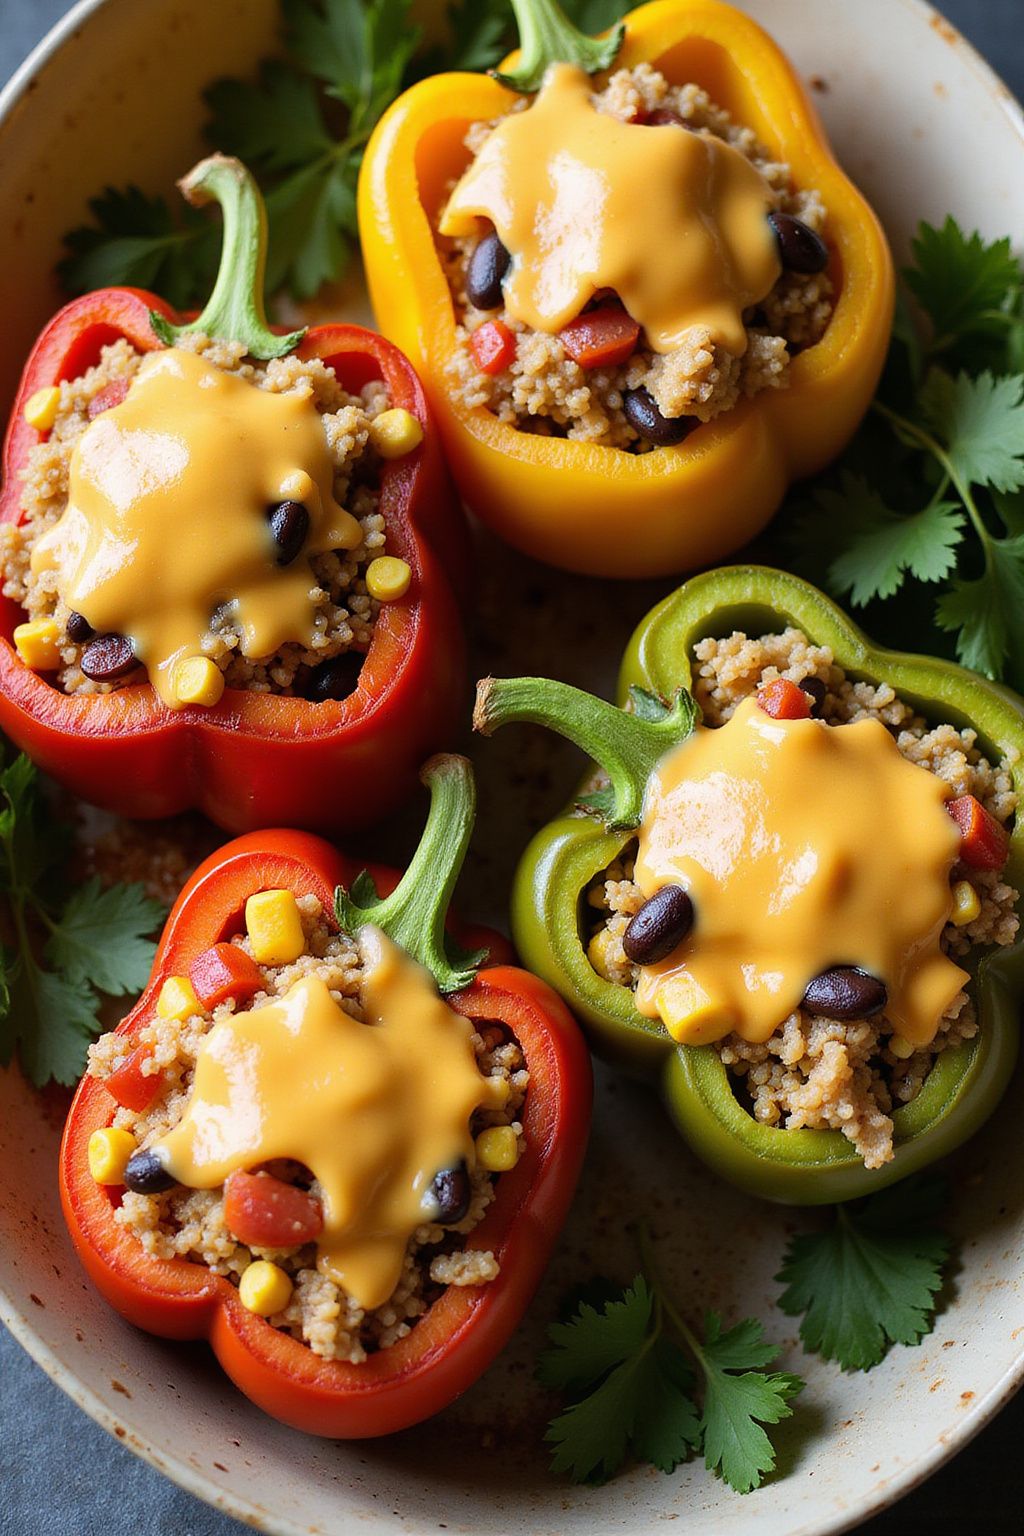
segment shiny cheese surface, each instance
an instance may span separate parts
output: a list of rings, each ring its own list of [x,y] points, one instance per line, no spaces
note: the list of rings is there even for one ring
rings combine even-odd
[[[738,357],[747,346],[742,310],[766,297],[781,272],[775,240],[766,218],[773,198],[766,180],[740,152],[720,139],[675,125],[651,126],[624,122],[594,108],[590,77],[571,65],[553,66],[532,106],[501,119],[453,191],[439,225],[442,235],[472,235],[483,218],[492,222],[513,260],[504,284],[504,303],[512,317],[537,330],[554,333],[577,315],[598,290],[614,289],[654,350],[662,353],[678,346],[692,326],[707,326],[712,340]]]
[[[887,1016],[898,1033],[917,1045],[932,1040],[945,1009],[961,988],[967,974],[941,953],[940,936],[953,906],[949,875],[959,847],[959,831],[943,807],[950,791],[934,774],[904,758],[883,723],[870,719],[835,727],[813,719],[774,720],[750,697],[723,727],[698,730],[663,760],[648,786],[634,876],[645,898],[667,883],[682,884],[693,899],[696,917],[690,934],[667,960],[642,970],[636,998],[639,1011],[654,1018],[674,986],[695,999],[693,1027],[672,1031],[683,1043],[702,1044],[734,1031],[750,1042],[764,1042],[800,1003],[811,978],[836,965],[856,966],[883,980],[888,990]]]
[[[308,644],[314,633],[315,581],[308,562],[311,554],[357,547],[362,536],[358,521],[334,501],[333,470],[322,420],[311,398],[302,392],[273,393],[179,348],[148,353],[123,403],[99,415],[86,429],[72,453],[68,505],[58,523],[38,542],[31,558],[34,571],[56,571],[59,593],[69,608],[84,615],[96,632],[126,634],[164,704],[180,706],[172,678],[176,661],[199,653],[216,611],[226,608],[241,631],[241,652],[249,658],[268,657],[287,641]],[[269,524],[270,509],[286,499],[300,502],[310,516],[310,531],[299,556],[286,567],[279,566]]]
[[[282,1157],[303,1162],[319,1181],[325,1225],[318,1241],[318,1266],[367,1309],[382,1305],[396,1288],[410,1236],[430,1215],[430,1188],[438,1172],[475,1159],[469,1120],[478,1107],[499,1105],[504,1094],[479,1071],[472,1044],[473,1024],[446,1006],[430,974],[376,928],[367,927],[358,936],[365,965],[362,994],[365,1022],[356,1021],[335,1002],[322,979],[308,975],[274,1003],[223,1018],[212,1027],[199,1052],[192,1090],[182,1120],[156,1146],[174,1178],[190,1188],[217,1188],[230,1173]]]

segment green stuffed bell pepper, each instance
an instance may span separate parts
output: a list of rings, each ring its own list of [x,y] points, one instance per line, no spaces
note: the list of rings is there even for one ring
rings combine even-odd
[[[637,629],[623,660],[619,707],[544,679],[488,679],[480,684],[475,724],[485,734],[514,719],[542,723],[572,740],[594,760],[585,796],[532,840],[519,866],[511,899],[514,935],[525,965],[554,985],[587,1028],[596,1050],[613,1063],[659,1080],[669,1111],[692,1148],[721,1175],[752,1193],[793,1204],[833,1203],[863,1196],[934,1162],[974,1134],[1000,1100],[1016,1061],[1019,1002],[1024,985],[1024,947],[1016,941],[1018,895],[1024,875],[1024,818],[1013,817],[1016,796],[1024,792],[1024,706],[1008,691],[950,662],[877,649],[816,589],[790,574],[748,565],[698,575],[658,605]],[[732,737],[753,729],[791,755],[776,761],[814,765],[822,743],[845,751],[818,769],[832,780],[839,814],[827,814],[824,838],[860,837],[851,859],[838,850],[840,904],[861,877],[874,880],[886,915],[874,928],[897,929],[940,878],[940,912],[930,909],[930,947],[905,941],[899,976],[868,975],[819,917],[807,939],[828,968],[812,982],[787,1027],[803,1027],[804,1074],[814,1093],[829,1060],[847,1064],[848,1098],[871,1091],[875,1108],[864,1115],[840,1096],[828,1116],[780,1105],[782,1017],[738,1047],[713,1005],[692,1011],[704,901],[716,899],[713,880],[695,900],[673,893],[686,912],[669,932],[674,958],[649,972],[657,980],[682,975],[691,1012],[682,1030],[663,1007],[639,1009],[646,974],[624,950],[645,909],[635,912],[619,939],[620,974],[598,967],[588,925],[607,870],[630,892],[630,849],[637,848],[636,878],[656,838],[638,830],[653,799],[664,809],[668,763],[693,760],[690,741],[725,748],[726,730],[701,730],[691,684],[709,707],[721,708]],[[879,828],[870,851],[855,809],[859,790],[845,761],[854,747],[867,752],[864,805],[877,793]],[[799,821],[804,785],[789,788],[780,779],[750,788],[769,824],[777,802]],[[932,1032],[898,1024],[914,1014],[908,1000],[917,985],[932,985]],[[714,864],[723,839],[715,826],[706,863]],[[764,666],[765,676],[743,676],[744,657]],[[750,879],[751,860],[736,859],[735,878]],[[822,732],[820,715],[852,729]],[[807,815],[813,823],[813,793],[807,789]],[[959,734],[976,731],[977,749]],[[769,891],[763,910],[779,905]]]

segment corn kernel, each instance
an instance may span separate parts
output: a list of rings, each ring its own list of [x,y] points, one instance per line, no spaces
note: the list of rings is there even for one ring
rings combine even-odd
[[[957,926],[965,926],[975,920],[980,915],[981,903],[977,892],[970,881],[962,880],[955,883],[952,891],[953,903],[951,913],[951,921]]]
[[[284,1309],[291,1296],[293,1287],[291,1279],[283,1269],[270,1261],[258,1260],[248,1265],[242,1274],[239,1285],[239,1296],[243,1306],[248,1310],[262,1317],[270,1317]]]
[[[60,400],[60,389],[56,385],[38,389],[27,401],[24,408],[24,418],[28,425],[39,431],[47,431],[52,427],[56,418]]]
[[[383,412],[374,419],[370,426],[370,441],[380,456],[386,459],[393,459],[404,456],[414,450],[423,441],[423,429],[417,418],[404,408],[393,408]]]
[[[476,1137],[475,1146],[478,1163],[487,1172],[499,1173],[509,1171],[516,1166],[519,1158],[519,1143],[515,1132],[509,1124],[487,1128]]]
[[[890,1039],[889,1046],[892,1053],[897,1059],[904,1060],[908,1059],[914,1054],[915,1046],[904,1037],[895,1033]]]
[[[93,1131],[89,1139],[87,1150],[89,1173],[96,1183],[104,1185],[117,1185],[122,1184],[127,1163],[137,1146],[136,1139],[129,1130],[111,1127]]]
[[[611,950],[614,940],[606,926],[596,931],[587,948],[587,957],[593,969],[605,980],[614,981],[615,977]]]
[[[407,562],[398,558],[389,556],[381,556],[370,562],[366,572],[366,583],[370,596],[382,602],[396,601],[404,596],[409,587],[411,579],[411,569]]]
[[[60,645],[61,635],[60,629],[55,620],[48,618],[29,621],[16,626],[12,634],[18,656],[29,667],[37,671],[53,671],[61,665]]]
[[[271,965],[286,964],[298,959],[305,949],[305,938],[297,903],[291,890],[276,889],[261,892],[248,898],[245,909],[246,930],[250,940],[253,958],[260,964]]]
[[[713,998],[687,973],[681,972],[663,982],[656,996],[656,1006],[670,1036],[680,1044],[701,1045],[711,1043],[731,1031],[735,1026],[734,1014],[725,1004]]]
[[[173,976],[165,979],[158,997],[156,1008],[159,1017],[183,1021],[194,1015],[203,1013],[203,1009],[189,979],[183,976]]]
[[[210,658],[201,655],[183,657],[175,665],[173,673],[173,687],[176,698],[183,705],[199,705],[212,708],[219,702],[225,688],[225,676]]]

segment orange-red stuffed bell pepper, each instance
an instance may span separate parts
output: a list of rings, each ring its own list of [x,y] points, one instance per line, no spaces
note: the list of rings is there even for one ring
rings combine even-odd
[[[550,0],[514,0],[523,46],[496,78],[453,73],[425,79],[403,95],[379,123],[364,159],[359,192],[360,229],[372,301],[383,331],[414,358],[434,406],[459,490],[480,518],[524,552],[561,567],[602,576],[646,577],[708,564],[738,548],[766,524],[792,480],[821,470],[849,440],[870,400],[885,357],[893,305],[893,267],[879,222],[832,157],[819,120],[791,64],[753,20],[718,0],[653,0],[602,39],[584,38]],[[702,284],[718,303],[726,284],[733,340],[716,339],[721,312],[710,302],[683,326],[680,318]]]
[[[0,728],[49,773],[85,799],[127,816],[157,817],[196,806],[229,831],[271,824],[342,829],[370,822],[406,794],[426,752],[445,745],[462,688],[463,640],[455,593],[465,573],[465,533],[451,497],[438,435],[414,370],[394,346],[360,327],[330,324],[283,336],[267,326],[262,293],[266,235],[264,210],[253,180],[239,163],[216,156],[197,167],[182,185],[193,202],[219,201],[224,209],[224,249],[214,295],[198,320],[185,324],[154,294],[128,289],[102,289],[72,301],[45,328],[25,368],[4,449],[0,526],[24,543],[27,468],[40,481],[62,475],[81,517],[51,561],[55,566],[86,543],[75,577],[88,599],[62,623],[70,569],[63,565],[57,614],[28,624],[17,602],[0,598]],[[259,433],[246,438],[228,414],[227,396],[203,415],[209,494],[192,507],[174,481],[178,458],[197,460],[196,443],[155,410],[139,432],[143,375],[160,360],[200,371],[199,385],[233,386],[246,408],[307,410],[302,388],[341,392],[328,423],[355,464],[354,497],[366,460],[367,414],[358,393],[372,385],[385,392],[389,410],[371,423],[375,508],[386,530],[386,559],[376,561],[380,607],[372,621],[369,548],[324,556],[362,598],[312,602],[311,589],[326,579],[308,561],[330,544],[331,528],[317,547],[302,541],[316,515],[332,520],[349,546],[364,536],[359,522],[339,506],[324,510],[330,491],[302,470],[280,478],[288,449],[266,439],[274,470],[265,504],[260,500]],[[323,644],[324,612],[348,614],[347,650],[332,660],[280,674],[268,665],[258,687],[230,672],[285,580],[298,584],[298,601],[314,647]],[[155,666],[140,672],[139,640],[159,618],[169,633],[177,620],[174,581],[186,587],[199,573],[205,582],[193,595],[211,631],[225,613],[236,630],[228,643],[220,632],[184,647],[169,681]],[[126,580],[136,623],[126,634],[109,634],[110,592],[118,578]],[[161,511],[166,523],[136,580],[131,574],[133,536]],[[46,449],[61,450],[51,430],[55,411],[82,432],[69,461],[54,471]],[[142,487],[163,477],[168,496],[137,503],[150,520],[122,530],[131,509],[131,474]],[[250,609],[240,611],[229,567],[237,545],[249,561]],[[221,373],[193,351],[195,331],[222,343],[233,373]],[[248,389],[244,374],[270,358],[283,373],[272,388]],[[137,371],[98,388],[110,350]],[[234,486],[252,497],[229,526]],[[165,374],[145,379],[147,390],[185,385]],[[105,552],[116,544],[113,580],[104,569]],[[283,430],[312,430],[296,415]],[[222,648],[217,667],[202,648]],[[11,580],[10,543],[3,576]]]
[[[489,931],[453,928],[459,938],[485,947],[470,956],[445,935],[445,912],[472,827],[473,779],[464,758],[434,758],[423,772],[433,797],[427,829],[405,877],[379,867],[357,879],[358,866],[310,834],[280,831],[244,836],[208,859],[185,887],[165,928],[149,986],[117,1032],[101,1041],[92,1069],[76,1093],[65,1131],[59,1167],[63,1205],[75,1247],[92,1280],[115,1308],[136,1325],[170,1338],[208,1338],[228,1375],[262,1409],[296,1428],[333,1437],[371,1437],[403,1428],[439,1410],[479,1377],[518,1324],[566,1215],[582,1160],[590,1120],[590,1058],[568,1011],[546,984],[504,962],[505,943]],[[242,1090],[217,1116],[217,1146],[238,1144],[241,1100],[244,1135],[271,1136],[279,1092],[289,1132],[316,1166],[303,1168],[287,1135],[270,1167],[253,1165],[240,1152],[222,1190],[169,1188],[183,1167],[168,1150],[209,1103],[219,1063],[232,1075],[231,1040],[251,1020],[243,1078],[264,1092]],[[431,1227],[416,1234],[387,1315],[371,1309],[352,1322],[351,1296],[370,1288],[393,1228],[376,1194],[409,1149],[426,1151],[425,1177],[410,1184]],[[323,1096],[363,1071],[363,1054],[398,1026],[406,1050],[422,1026],[430,1060],[410,1086],[379,1054],[340,1114]],[[281,909],[301,907],[307,943],[317,933],[318,958],[292,957],[287,974],[258,958],[268,938],[281,945]],[[462,1107],[462,1157],[425,1136],[439,1099],[454,1105],[457,1078],[477,1077]],[[365,1024],[341,1009],[326,988],[345,990],[354,943],[362,956]],[[372,953],[385,953],[402,1015],[374,1004]],[[317,990],[330,1027],[311,1052],[302,1007]],[[213,1273],[179,1233],[189,1219],[220,1257]],[[267,1080],[261,1074],[283,1009],[290,1045]],[[368,1176],[359,1201],[332,1205],[332,1194],[347,1192],[368,1146]],[[486,1125],[465,1124],[465,1105],[480,1095]],[[268,997],[251,1011],[254,968]],[[167,1109],[180,1082],[189,1089],[188,1106]],[[331,1056],[339,1040],[343,1070],[331,1080]],[[372,1207],[367,1249],[360,1201]],[[172,1047],[199,1030],[201,1045]],[[339,1266],[349,1290],[334,1283]]]

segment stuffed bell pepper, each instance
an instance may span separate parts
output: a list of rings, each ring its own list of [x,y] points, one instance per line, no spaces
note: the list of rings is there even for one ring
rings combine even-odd
[[[877,218],[836,164],[796,72],[754,21],[719,0],[654,0],[599,40],[580,34],[552,0],[513,0],[523,45],[495,78],[453,73],[421,81],[399,99],[377,126],[360,180],[360,231],[371,295],[382,330],[417,363],[432,399],[460,491],[479,517],[526,553],[564,568],[603,576],[650,577],[709,563],[739,547],[768,522],[791,479],[818,471],[846,444],[868,406],[886,354],[893,304],[892,263]]]
[[[465,557],[464,536],[423,392],[407,359],[374,333],[341,324],[282,334],[267,326],[263,297],[266,221],[257,186],[240,162],[216,155],[197,166],[181,185],[191,203],[220,202],[225,220],[221,264],[213,295],[200,317],[186,322],[153,294],[127,289],[98,290],[68,304],[44,330],[26,366],[6,442],[0,510],[0,728],[48,772],[82,797],[125,815],[153,818],[196,806],[231,831],[275,823],[334,828],[364,824],[407,793],[428,750],[443,746],[461,695],[463,645],[455,596]]]
[[[473,825],[473,780],[464,758],[437,757],[423,771],[433,800],[422,842],[404,877],[383,868],[364,873],[320,839],[298,831],[252,834],[227,845],[200,868],[181,894],[164,932],[150,984],[122,1026],[96,1042],[66,1125],[60,1171],[63,1206],[77,1252],[98,1289],[130,1322],[171,1339],[207,1337],[229,1375],[262,1409],[296,1428],[333,1437],[372,1437],[411,1425],[436,1412],[473,1382],[500,1350],[521,1318],[566,1215],[585,1150],[591,1103],[590,1057],[566,1008],[546,984],[506,963],[498,935],[452,926],[459,940],[485,946],[470,953],[445,933],[446,910]]]
[[[513,893],[514,936],[526,963],[560,991],[604,1055],[659,1079],[669,1110],[696,1153],[747,1191],[794,1203],[830,1203],[866,1194],[934,1161],[974,1133],[998,1102],[1015,1063],[1024,966],[1018,928],[1024,837],[1017,804],[1024,785],[1024,708],[1007,691],[951,663],[876,649],[823,594],[790,574],[736,566],[696,577],[654,609],[638,629],[624,660],[620,709],[558,682],[536,679],[487,680],[480,685],[476,724],[487,733],[514,719],[541,722],[581,745],[596,763],[576,806],[538,834],[522,858]]]

